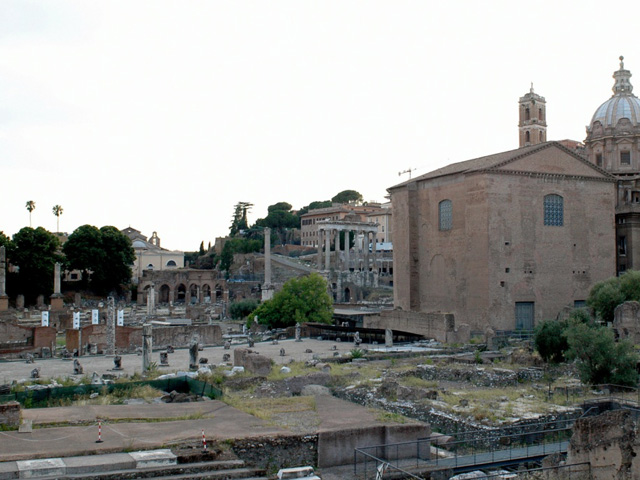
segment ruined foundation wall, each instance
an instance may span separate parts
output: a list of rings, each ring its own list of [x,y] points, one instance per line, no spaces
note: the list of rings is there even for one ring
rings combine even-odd
[[[637,427],[629,411],[620,410],[606,412],[598,416],[578,419],[575,424],[567,456],[567,464],[574,464],[586,462],[590,463],[593,480],[608,480],[614,478],[618,480],[633,480],[640,479],[640,460],[637,454],[639,443],[637,436]]]
[[[427,338],[431,338],[444,343],[463,343],[469,341],[470,337],[470,329],[468,325],[464,324],[456,325],[454,315],[449,313],[434,313],[410,312],[397,309],[390,311],[383,311],[377,316],[368,316],[364,318],[363,327],[367,328],[390,329],[412,333],[421,335]]]

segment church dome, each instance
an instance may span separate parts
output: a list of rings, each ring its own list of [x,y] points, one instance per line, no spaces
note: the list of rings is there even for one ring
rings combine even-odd
[[[589,130],[593,130],[594,125],[598,122],[605,128],[615,128],[619,121],[624,118],[628,119],[632,126],[640,126],[640,99],[632,94],[633,88],[630,82],[631,72],[624,69],[623,57],[621,55],[620,60],[620,69],[614,73],[613,78],[616,80],[613,88],[614,95],[601,105],[594,114],[591,121]]]

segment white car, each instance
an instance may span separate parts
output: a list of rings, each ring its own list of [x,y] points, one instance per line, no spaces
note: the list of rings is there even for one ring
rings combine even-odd
[[[278,480],[298,479],[307,480],[321,480],[321,477],[317,476],[314,471],[313,467],[309,466],[305,466],[303,467],[298,467],[279,469],[277,476]]]

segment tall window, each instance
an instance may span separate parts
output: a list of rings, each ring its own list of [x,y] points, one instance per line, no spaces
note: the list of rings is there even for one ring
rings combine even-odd
[[[627,253],[627,247],[626,236],[620,236],[618,239],[618,254],[624,257]]]
[[[525,120],[530,120],[530,109],[527,107],[525,110]]]
[[[602,155],[601,153],[597,153],[595,157],[596,157],[596,163],[598,167],[602,167]]]
[[[630,165],[631,161],[631,155],[630,151],[621,151],[620,154],[620,163],[624,165]]]
[[[563,197],[555,194],[551,194],[544,197],[544,225],[549,226],[563,226]]]
[[[527,131],[525,133],[525,141],[526,143],[530,143],[530,133],[531,132]]]
[[[452,226],[452,204],[451,200],[444,200],[439,203],[439,230],[444,231],[451,230]]]

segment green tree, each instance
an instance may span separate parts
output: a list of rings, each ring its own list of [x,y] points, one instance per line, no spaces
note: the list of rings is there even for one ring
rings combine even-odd
[[[325,279],[317,273],[313,273],[307,276],[291,279],[284,284],[282,290],[276,293],[272,299],[263,303],[248,316],[252,320],[257,314],[259,323],[266,325],[270,328],[279,328],[292,326],[298,323],[306,322],[331,323],[333,310],[332,305],[332,300],[327,290],[327,285]]]
[[[53,213],[57,218],[57,233],[59,233],[59,218],[62,214],[63,212],[63,208],[59,205],[55,205],[52,209]]]
[[[583,383],[594,385],[601,384],[608,384],[636,386],[638,378],[636,367],[638,357],[631,343],[625,340],[615,343],[613,331],[605,326],[575,322],[565,331],[569,348],[565,356],[570,360],[575,360],[578,368],[580,378]]]
[[[230,227],[230,236],[233,237],[239,234],[240,232],[249,228],[247,218],[247,214],[253,205],[248,202],[238,202],[234,207],[234,213],[232,219],[232,223]]]
[[[347,203],[354,203],[358,204],[362,203],[363,199],[362,195],[358,192],[354,190],[344,190],[334,196],[331,200],[334,203],[338,203],[342,204]]]
[[[50,296],[53,291],[53,282],[54,266],[56,262],[61,262],[62,258],[58,251],[60,244],[57,236],[41,227],[34,229],[30,227],[24,227],[12,237],[10,255],[11,263],[19,267],[19,271],[14,285],[10,285],[13,294],[20,293],[25,294],[25,300],[29,303],[34,303],[38,295]]]
[[[614,312],[616,307],[626,301],[640,301],[640,271],[629,270],[623,275],[619,277],[613,277],[598,283],[592,288],[587,299],[587,305],[593,309],[600,318],[605,322],[612,322],[614,318]]]
[[[262,241],[257,239],[237,238],[232,238],[225,242],[220,258],[220,270],[230,272],[234,254],[239,253],[251,253],[260,251],[262,247]]]
[[[534,344],[542,359],[548,363],[560,363],[565,360],[564,355],[568,349],[568,345],[565,331],[569,324],[565,321],[547,320],[537,325],[535,331]]]
[[[202,241],[199,248],[199,255],[202,256],[205,254],[204,246],[204,242]]]
[[[91,288],[95,293],[103,295],[113,291],[122,292],[122,286],[131,282],[131,266],[135,260],[135,254],[129,238],[113,226],[105,226],[100,229],[90,225],[83,225],[75,230],[69,237],[63,248],[66,258],[66,265],[68,269],[77,269],[83,271],[83,279],[85,287]],[[91,279],[88,283],[89,274]]]
[[[258,307],[259,303],[256,299],[245,299],[235,302],[231,303],[229,310],[230,315],[232,319],[237,319],[239,320],[245,318]]]
[[[30,223],[29,227],[33,226],[32,225],[31,218],[32,211],[35,210],[36,206],[35,202],[32,200],[28,200],[30,201],[27,201],[25,206],[29,213],[29,217]]]
[[[271,213],[277,211],[281,211],[290,212],[292,208],[292,205],[286,202],[279,202],[277,203],[269,206],[268,209],[268,213]]]

